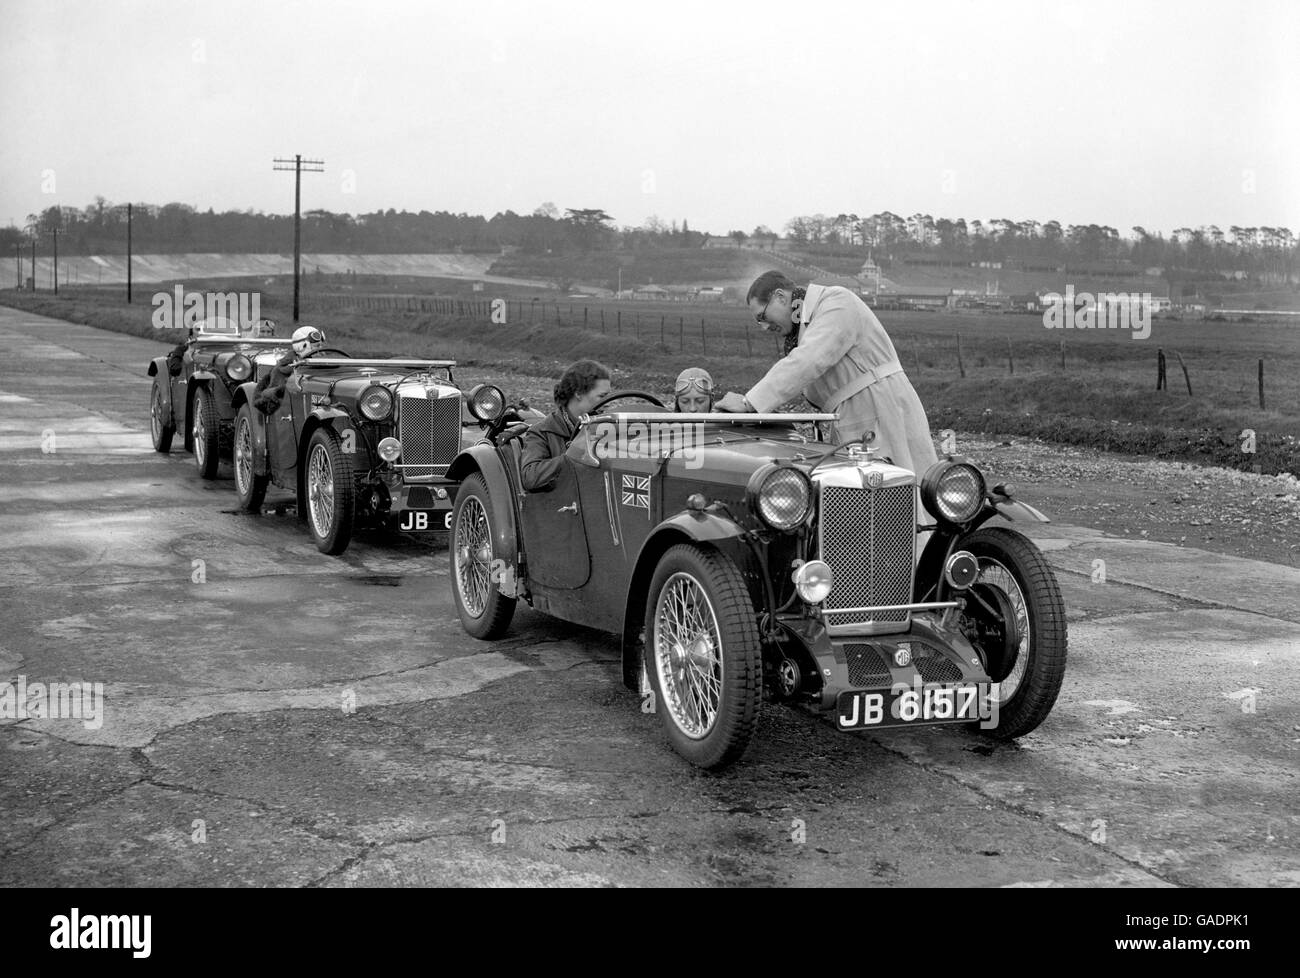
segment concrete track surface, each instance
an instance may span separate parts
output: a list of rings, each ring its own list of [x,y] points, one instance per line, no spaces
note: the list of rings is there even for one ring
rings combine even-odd
[[[461,632],[450,597],[446,546],[369,534],[338,559],[319,554],[294,515],[238,516],[231,478],[202,483],[188,454],[155,455],[148,436],[146,362],[167,346],[0,308],[0,683],[103,682],[104,720],[0,719],[0,885],[683,885],[1292,886],[1300,884],[1300,725],[1296,678],[1300,657],[1300,571],[1053,523],[1034,532],[1057,569],[1071,614],[1069,674],[1054,713],[1037,732],[1006,746],[954,728],[847,736],[804,712],[769,706],[745,760],[720,776],[696,772],[671,752],[656,720],[619,684],[616,641],[521,609],[507,640],[480,644]],[[1092,581],[1097,558],[1106,561],[1107,583]]]

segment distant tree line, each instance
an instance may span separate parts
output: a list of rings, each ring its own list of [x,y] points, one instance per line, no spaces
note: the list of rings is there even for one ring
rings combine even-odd
[[[863,217],[853,214],[796,216],[784,228],[792,242],[805,245],[847,245],[873,251],[884,259],[911,252],[969,260],[1042,259],[1070,262],[1127,261],[1146,267],[1176,268],[1211,273],[1244,272],[1248,274],[1296,278],[1300,262],[1300,243],[1290,229],[1283,227],[1178,227],[1167,237],[1135,225],[1126,237],[1113,227],[1092,224],[1064,225],[1057,221],[995,219],[987,221],[941,218],[919,213],[905,218],[887,211]]]
[[[613,218],[600,208],[572,208],[562,212],[548,201],[526,216],[507,210],[490,218],[462,213],[388,210],[354,215],[317,209],[303,212],[302,238],[304,250],[327,253],[438,253],[442,252],[495,253],[510,247],[538,254],[584,253],[615,248],[664,247],[698,247],[709,236],[691,231],[687,222],[666,224],[654,216],[638,227],[614,228]],[[132,240],[136,253],[226,252],[231,253],[282,253],[292,250],[293,216],[246,211],[201,211],[180,202],[161,205],[133,203]],[[28,215],[24,226],[0,228],[0,249],[10,254],[16,243],[28,243],[34,235],[45,252],[57,228],[60,254],[123,254],[126,247],[126,207],[98,197],[86,208],[51,206],[40,213]]]
[[[1255,277],[1300,279],[1300,244],[1291,230],[1283,227],[1176,228],[1168,237],[1134,226],[1127,235],[1103,225],[1062,225],[1059,221],[965,220],[917,214],[905,218],[887,211],[863,217],[853,214],[795,216],[784,227],[790,241],[815,253],[822,249],[848,257],[871,253],[885,262],[911,252],[949,260],[1043,259],[1060,262],[1130,261],[1137,266],[1171,268],[1209,275],[1239,272]],[[508,248],[539,255],[585,254],[603,251],[700,247],[710,236],[690,229],[688,222],[649,217],[641,225],[614,227],[614,218],[598,207],[559,209],[548,201],[526,216],[508,210],[488,217],[463,213],[387,210],[355,215],[314,209],[303,214],[303,249],[329,253],[496,253]],[[292,248],[292,216],[252,211],[200,211],[184,203],[140,204],[133,205],[132,242],[137,253],[227,252],[232,253],[284,253]],[[37,236],[43,253],[57,228],[60,254],[124,254],[126,207],[98,197],[85,208],[54,206],[28,216],[23,227],[0,227],[0,248],[6,254]],[[734,230],[726,235],[738,246],[773,248],[779,236],[762,224],[749,232]]]

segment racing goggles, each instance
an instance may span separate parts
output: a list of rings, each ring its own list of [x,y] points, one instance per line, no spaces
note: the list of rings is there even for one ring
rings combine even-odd
[[[695,390],[705,394],[712,394],[714,386],[712,380],[707,377],[691,377],[679,383],[676,387],[674,393],[679,396],[683,395]]]

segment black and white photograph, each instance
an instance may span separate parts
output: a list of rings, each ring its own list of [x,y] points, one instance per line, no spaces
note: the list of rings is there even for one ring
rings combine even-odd
[[[1111,891],[1093,938],[1116,960],[1143,950],[1189,951],[1241,967],[1252,947],[1240,893],[1300,886],[1300,7],[1288,0],[1075,2],[416,2],[412,0],[0,0],[0,888],[62,890],[59,915],[22,939],[49,948],[150,956],[150,917],[117,918],[95,891],[601,888]],[[1157,890],[1216,890],[1190,916],[1142,911]],[[1014,899],[1050,921],[1064,895]]]

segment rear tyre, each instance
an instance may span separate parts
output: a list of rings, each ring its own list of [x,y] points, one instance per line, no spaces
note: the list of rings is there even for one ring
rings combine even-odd
[[[307,522],[318,549],[327,554],[336,555],[343,553],[350,542],[355,520],[357,497],[352,457],[342,451],[339,438],[332,428],[322,426],[314,432],[307,446],[305,482]]]
[[[220,452],[219,421],[214,400],[208,391],[200,387],[195,391],[193,405],[193,421],[192,434],[195,461],[201,477],[208,480],[216,479],[218,473]]]
[[[1004,741],[1032,732],[1049,714],[1059,694],[1065,672],[1068,639],[1064,603],[1053,571],[1037,547],[1029,539],[1014,531],[997,527],[980,529],[958,543],[978,560],[979,572],[961,619],[961,631],[985,652],[995,684],[996,715],[990,719],[993,725],[975,724],[985,734]],[[1006,631],[1007,622],[1013,623],[1010,635]]]
[[[739,569],[721,552],[691,544],[679,544],[669,549],[660,560],[649,588],[646,611],[646,666],[654,706],[674,749],[692,764],[710,770],[720,770],[743,756],[757,724],[761,690],[760,640],[751,598]]]
[[[239,507],[246,512],[260,513],[269,482],[269,474],[258,475],[255,471],[255,448],[252,409],[246,404],[240,408],[236,418],[233,449],[233,463]]]
[[[493,543],[497,518],[482,475],[475,473],[465,479],[456,494],[449,548],[454,598],[462,626],[472,637],[487,640],[502,637],[508,630],[518,599],[502,594]]]
[[[168,453],[175,433],[175,428],[165,407],[162,389],[159,381],[156,377],[153,382],[151,392],[150,411],[151,433],[154,450],[160,453]]]

